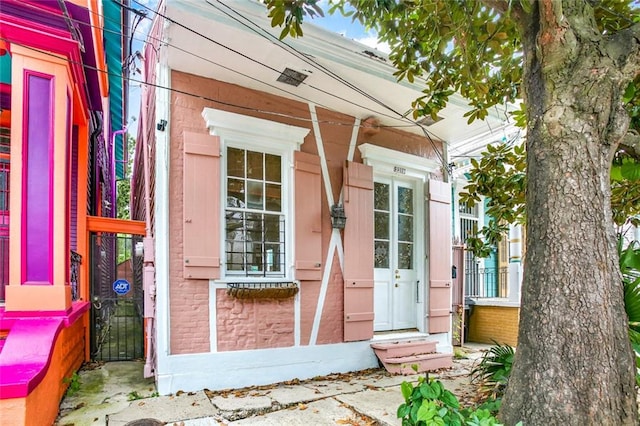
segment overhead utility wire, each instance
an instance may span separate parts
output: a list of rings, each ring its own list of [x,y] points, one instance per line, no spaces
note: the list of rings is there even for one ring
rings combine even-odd
[[[187,54],[215,65],[234,73],[288,94],[298,99],[311,103],[315,103],[309,99],[298,94],[246,74],[216,62],[175,45],[162,40],[156,37],[148,36],[148,38],[158,41],[165,45],[170,46]],[[374,111],[367,107],[357,104],[352,101],[336,96],[329,92],[323,92],[351,104],[367,110],[375,114],[382,114],[378,111]],[[83,25],[101,29],[101,30],[118,35],[123,35],[123,33],[113,30],[106,29],[86,23],[87,22],[71,19],[74,21]],[[414,127],[410,125],[383,125],[380,127],[389,128],[399,128]],[[342,123],[330,121],[316,121],[319,123],[329,123],[347,126],[352,126],[352,123]],[[93,14],[111,22],[117,22],[109,18],[94,12]],[[134,11],[139,11],[138,9],[134,9],[118,3],[122,7]],[[131,36],[131,38],[144,43],[147,41]],[[332,109],[322,104],[316,103],[320,107],[327,109]],[[147,17],[145,12],[143,15],[137,14],[137,16],[141,16],[145,19],[152,19]],[[28,7],[35,8],[35,6],[27,5]],[[310,86],[310,87],[319,90],[323,90]],[[257,60],[256,62],[266,66]],[[259,113],[264,111],[255,110]],[[291,118],[300,118],[291,116]],[[137,80],[130,80],[135,82]]]
[[[137,0],[132,0],[137,4],[163,18],[201,37],[238,54],[243,57],[248,58],[247,56],[214,40],[207,36],[184,25],[177,21],[162,14],[161,13],[150,8],[146,5],[141,3]],[[431,136],[422,124],[410,121],[406,117],[391,109],[393,113],[400,115],[401,119],[406,119],[411,123],[418,126],[422,131],[424,135],[429,141],[443,168],[450,174],[450,168],[444,159],[444,155],[441,154]],[[338,98],[362,108],[363,107],[348,100],[338,97]],[[398,119],[398,117],[392,116],[378,112],[378,113],[389,118]],[[273,70],[273,67],[267,67]],[[442,141],[443,145],[447,143]],[[266,66],[264,63],[260,65]],[[389,106],[385,107],[389,110]],[[260,62],[253,60],[255,62],[261,63]],[[281,72],[276,70],[279,74]],[[208,1],[207,3],[211,5]]]
[[[432,146],[433,150],[438,158],[443,168],[450,173],[450,169],[444,158],[444,154],[441,154],[427,130],[422,124],[414,122],[387,105],[383,102],[373,97],[337,75],[314,61],[310,61],[305,55],[294,48],[278,39],[258,25],[253,22],[236,11],[221,3],[226,7],[264,32],[270,37],[276,39],[276,45],[282,47],[282,43],[294,51],[307,63],[319,69],[323,69],[330,76],[382,106],[398,116],[389,116],[388,114],[378,113],[384,116],[395,119],[403,119],[408,121],[414,125],[419,127]],[[246,24],[231,16],[214,5],[207,0],[204,0],[210,5],[251,30],[256,32]],[[136,0],[132,0],[149,10],[152,10],[145,5]],[[209,38],[191,29],[191,31],[209,40]],[[162,17],[164,16],[156,11],[152,11]],[[172,22],[176,22],[168,18],[164,17]],[[443,140],[442,144],[447,144]],[[262,37],[266,38],[263,34]]]
[[[246,23],[219,8],[208,0],[204,0],[210,5],[219,11],[252,31],[262,37],[272,42],[278,47],[282,49],[288,53],[292,54],[309,65],[321,71],[328,76],[341,83],[399,116],[394,118],[401,118],[402,115],[386,104],[350,82],[318,62],[312,59],[289,44],[282,40],[276,37],[268,31],[239,12],[219,0],[217,2],[235,14],[251,24],[253,28]],[[260,30],[259,32],[255,28]]]
[[[270,111],[264,111],[253,108],[232,104],[183,91],[165,87],[142,81],[131,78],[120,76],[128,81],[131,81],[173,91],[200,98],[209,100],[216,103],[232,106],[243,109],[267,114],[285,116],[299,120],[306,121],[315,121],[299,117],[291,116],[284,114],[275,113]],[[251,60],[272,70],[280,74],[280,71],[258,61],[254,60],[243,54],[196,31],[192,30],[184,25],[155,11],[135,0],[136,3],[162,17],[212,42],[239,55]],[[427,131],[420,123],[416,123],[408,120],[410,124],[407,126],[380,126],[385,128],[410,127],[419,126],[432,145],[433,149],[443,166],[446,167],[444,160]],[[380,101],[367,95],[360,89],[355,86],[350,84],[340,77],[329,71],[333,74],[333,78],[339,81],[375,101],[382,106],[390,110],[396,114],[400,115],[400,114]],[[342,100],[348,103],[370,111],[376,114],[380,114],[389,118],[398,119],[398,117],[390,116],[355,103],[347,99],[342,98],[332,93],[327,92],[313,86],[309,85],[310,87]],[[177,46],[172,46],[186,53],[217,65],[236,73],[243,75],[245,74],[221,65],[181,48]],[[294,93],[285,90],[279,87],[245,75],[247,77],[264,84],[282,91],[300,99],[303,99],[310,103],[311,101]],[[117,4],[124,8],[133,12],[141,19],[150,19],[141,11],[123,4],[117,1],[112,0]],[[326,121],[320,121],[316,120],[317,122],[330,123],[337,125],[350,125],[352,124]],[[96,68],[81,64],[87,68],[103,72],[103,70],[99,70]],[[78,23],[85,25],[90,25],[85,22],[81,21]],[[316,63],[316,67],[324,67]],[[325,106],[319,104],[319,106],[329,109]],[[293,48],[288,46],[293,50],[302,55]],[[401,118],[406,119],[406,117],[401,116]],[[94,12],[93,13],[99,16],[100,15]],[[164,42],[162,43],[169,45],[168,43]],[[442,143],[447,144],[443,140]],[[120,35],[122,33],[116,32]],[[113,75],[113,73],[108,73]]]
[[[315,122],[321,124],[327,124],[339,126],[353,126],[353,123],[341,122],[326,120],[315,120],[298,116],[250,107],[227,102],[201,95],[144,81],[128,77],[123,77],[119,74],[107,71],[76,61],[71,60],[63,56],[16,42],[12,42],[12,44],[20,46],[36,52],[44,54],[67,62],[73,64],[81,65],[85,68],[109,75],[121,77],[127,81],[132,82],[189,96],[226,106],[259,113],[292,119],[305,122]],[[1,36],[0,40],[7,41],[11,41]]]
[[[291,53],[308,64],[324,72],[325,74],[371,100],[386,109],[397,115],[397,117],[390,117],[390,118],[406,120],[413,126],[418,126],[431,144],[443,167],[447,168],[443,154],[440,153],[426,128],[421,124],[408,119],[406,115],[402,114],[391,107],[384,102],[371,95],[311,58],[309,58],[303,53],[299,51],[294,47],[276,37],[272,34],[236,10],[223,3],[221,0],[216,1],[238,16],[249,22],[255,27],[261,30],[261,33],[213,4],[209,0],[205,0],[208,4],[237,22],[251,30],[262,37],[270,41],[275,41],[275,44],[289,53]],[[290,50],[288,50],[283,46],[287,46]],[[443,140],[442,144],[447,144]]]
[[[239,55],[280,75],[281,74],[281,70],[272,67],[230,47],[186,26],[185,25],[154,10],[136,0],[132,0],[136,3],[166,20],[179,26],[221,47]],[[302,84],[327,95],[376,114],[393,119],[398,119],[398,117],[389,115],[379,111],[375,111],[368,107],[359,104],[349,99],[339,96],[334,93],[325,90],[310,84],[302,82]],[[331,109],[321,104],[317,104],[324,108]],[[277,89],[284,90],[279,88]]]

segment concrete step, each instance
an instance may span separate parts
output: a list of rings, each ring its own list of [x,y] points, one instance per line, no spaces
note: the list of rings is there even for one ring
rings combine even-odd
[[[452,361],[452,354],[448,353],[427,353],[429,354],[424,354],[400,357],[388,358],[384,360],[381,360],[386,370],[393,374],[397,374],[408,375],[430,371],[434,371],[445,368],[451,368],[453,364]],[[417,366],[417,371],[412,368],[413,365]]]
[[[418,340],[416,341],[399,341],[384,343],[373,343],[371,345],[379,359],[383,361],[388,358],[392,358],[403,357],[422,354],[432,353],[436,352],[436,342],[423,340]]]

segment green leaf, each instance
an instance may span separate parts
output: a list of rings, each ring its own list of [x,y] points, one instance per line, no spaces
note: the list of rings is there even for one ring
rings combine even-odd
[[[459,402],[454,394],[447,390],[444,390],[440,398],[441,401],[448,406],[454,408],[459,408],[460,406]]]
[[[423,398],[428,399],[436,399],[438,396],[436,392],[433,388],[431,384],[427,383],[423,383],[420,387],[419,389],[421,394]]]
[[[636,92],[636,88],[634,82],[630,82],[625,91],[622,101],[626,103],[630,102],[635,96]]]
[[[623,178],[633,181],[640,181],[640,163],[633,161],[625,161],[621,167],[621,174]]]
[[[397,418],[403,418],[409,414],[411,409],[407,404],[404,403],[400,405],[397,410]]]
[[[530,14],[532,11],[532,4],[531,0],[520,0],[520,4],[525,13]]]
[[[407,401],[408,402],[413,392],[413,386],[411,383],[404,381],[401,385],[401,392],[406,402]]]
[[[429,424],[435,416],[437,416],[438,411],[438,407],[433,401],[429,401],[425,400],[419,407],[417,411],[416,417],[416,421],[423,421]]]

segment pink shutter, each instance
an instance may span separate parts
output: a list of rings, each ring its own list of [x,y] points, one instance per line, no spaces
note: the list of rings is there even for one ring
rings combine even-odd
[[[450,332],[451,286],[451,276],[452,272],[451,257],[451,193],[450,185],[444,182],[429,180],[429,187],[429,307],[429,333]]]
[[[184,137],[184,183],[183,202],[184,212],[183,235],[183,267],[184,278],[193,279],[214,279],[220,277],[220,214],[219,210],[220,196],[220,151],[219,138],[211,135],[185,132]]]
[[[373,337],[374,304],[373,297],[374,245],[373,204],[373,175],[371,166],[347,161],[344,170],[344,207],[347,220],[344,232],[344,341],[368,340]]]
[[[322,257],[321,210],[322,206],[320,157],[311,154],[295,151],[294,156],[295,182],[295,262],[296,278],[300,280],[322,280]]]

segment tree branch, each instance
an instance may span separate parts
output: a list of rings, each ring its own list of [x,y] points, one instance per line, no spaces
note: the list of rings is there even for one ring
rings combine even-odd
[[[521,25],[525,22],[527,14],[523,10],[521,5],[515,2],[513,2],[509,7],[509,2],[504,0],[482,0],[482,3],[488,7],[493,9],[503,14],[507,13],[510,9],[511,16],[515,22]]]
[[[619,149],[624,149],[625,153],[631,156],[640,161],[640,135],[636,131],[630,130],[625,136],[620,143]]]
[[[640,22],[611,35],[606,42],[605,49],[616,62],[620,66],[620,70],[625,78],[632,80],[640,73]]]

